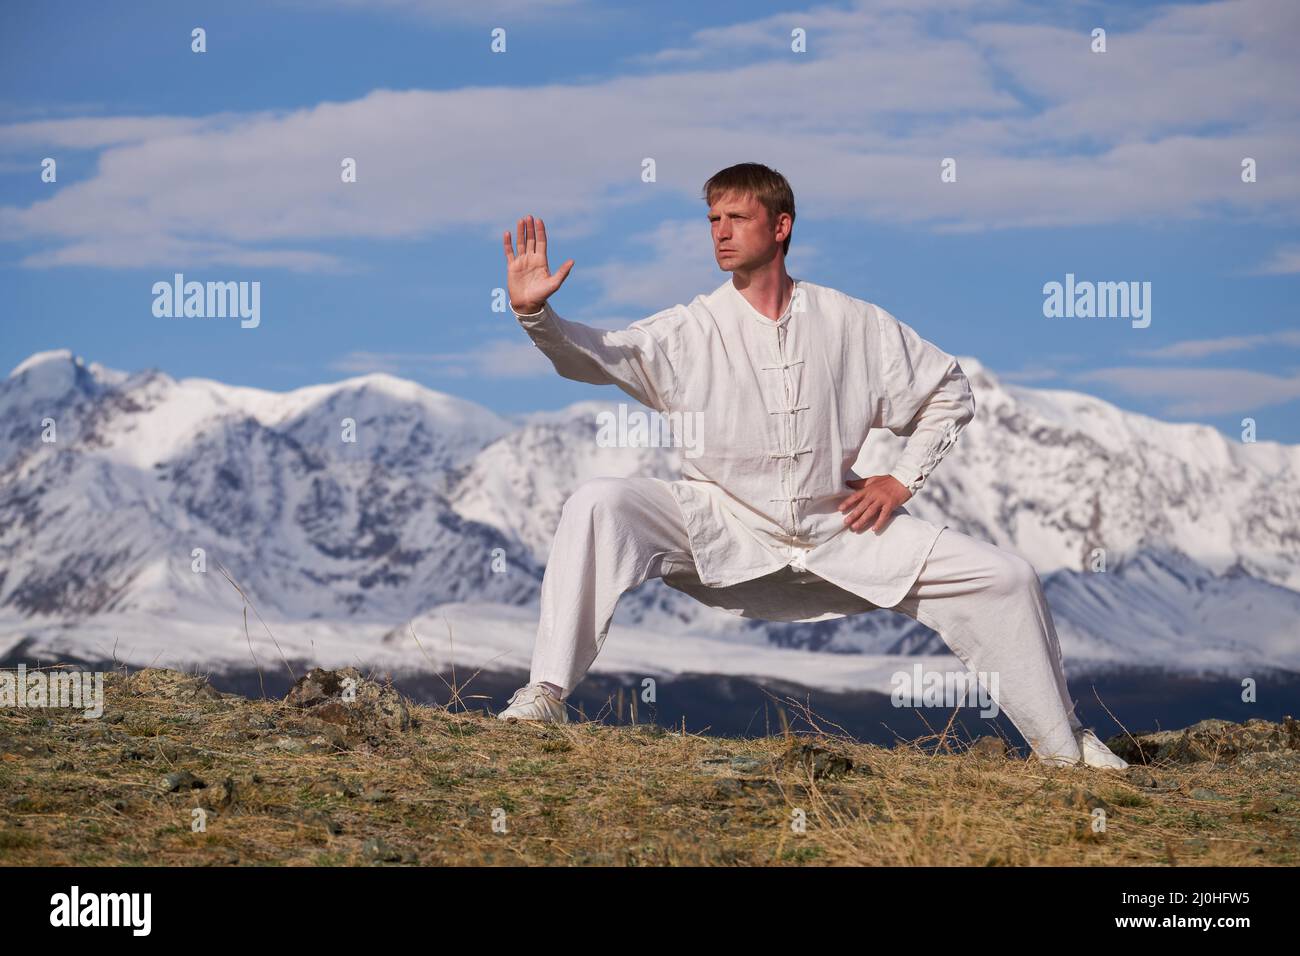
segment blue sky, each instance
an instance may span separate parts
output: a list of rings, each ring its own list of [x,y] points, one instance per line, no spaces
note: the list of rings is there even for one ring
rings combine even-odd
[[[1009,382],[1082,390],[1166,420],[1207,422],[1238,438],[1243,416],[1256,419],[1258,438],[1300,443],[1300,83],[1293,50],[1300,35],[1300,4],[1262,0],[1164,5],[887,2],[866,4],[673,3],[619,7],[576,0],[442,0],[78,3],[53,1],[0,8],[0,277],[6,301],[0,359],[7,370],[35,351],[68,347],[89,361],[280,390],[384,370],[510,413],[622,393],[559,380],[509,315],[491,311],[493,290],[505,285],[500,233],[527,212],[546,218],[555,266],[572,256],[577,267],[553,303],[562,316],[613,329],[715,288],[729,277],[713,261],[700,186],[716,170],[739,161],[767,162],[791,179],[798,204],[789,272],[879,304],[950,353],[974,356]],[[261,282],[261,323],[154,317],[152,286],[178,272],[193,280]],[[1151,323],[1043,316],[1043,283],[1075,280],[1151,282]],[[358,182],[340,182],[342,157],[357,159]],[[193,27],[207,30],[207,53],[190,52]],[[940,182],[942,158],[956,159],[957,182]],[[57,160],[57,183],[40,181],[43,158]],[[1094,27],[1107,30],[1105,54],[1089,50]],[[1258,181],[1242,183],[1242,158],[1255,159]],[[506,52],[490,51],[492,28],[505,28]],[[790,50],[793,29],[806,31],[807,53]],[[656,182],[641,182],[643,158],[655,159]]]

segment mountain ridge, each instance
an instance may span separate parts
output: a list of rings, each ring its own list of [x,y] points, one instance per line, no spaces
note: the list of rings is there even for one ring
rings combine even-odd
[[[9,645],[30,634],[67,634],[62,624],[141,614],[200,623],[235,614],[242,603],[215,567],[226,567],[267,619],[400,625],[453,605],[535,606],[554,528],[565,500],[582,480],[609,475],[677,476],[675,448],[603,448],[596,443],[597,415],[620,401],[584,400],[560,409],[503,417],[473,403],[381,372],[279,393],[147,370],[124,373],[56,349],[28,357],[0,386],[0,641]],[[1169,423],[1124,411],[1085,393],[1004,385],[974,357],[960,357],[976,395],[977,417],[908,508],[914,514],[1022,553],[1044,578],[1068,662],[1184,666],[1272,665],[1300,670],[1295,620],[1300,618],[1300,447],[1271,442],[1237,446],[1207,426]],[[892,611],[803,626],[735,619],[652,580],[620,601],[614,625],[644,635],[656,628],[807,653],[934,654],[946,651],[938,636]],[[883,474],[903,440],[878,430],[869,437],[854,471]],[[518,656],[529,635],[512,625],[509,644]],[[58,427],[53,445],[39,440],[47,417]],[[196,547],[211,561],[206,573],[191,570]],[[1117,643],[1114,630],[1142,631]],[[1106,571],[1091,571],[1101,553]]]

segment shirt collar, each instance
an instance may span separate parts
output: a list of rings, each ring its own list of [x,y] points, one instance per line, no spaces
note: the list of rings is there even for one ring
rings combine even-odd
[[[738,306],[743,312],[754,320],[768,327],[778,327],[788,322],[791,317],[796,294],[800,286],[800,280],[792,276],[792,282],[791,299],[782,315],[778,320],[774,320],[764,315],[754,308],[739,290],[735,286],[731,278],[724,283],[738,302]]]

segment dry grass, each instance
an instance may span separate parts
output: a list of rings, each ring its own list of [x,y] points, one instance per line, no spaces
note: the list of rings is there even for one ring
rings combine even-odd
[[[412,705],[412,725],[340,751],[325,727],[288,703],[218,695],[175,671],[108,674],[104,718],[91,721],[69,711],[0,709],[0,863],[7,865],[348,865],[382,863],[454,864],[759,865],[1295,865],[1300,862],[1300,774],[1283,769],[1263,773],[1209,764],[1150,768],[1160,787],[1142,788],[1122,774],[965,753],[935,753],[919,744],[890,750],[831,737],[710,738],[650,727],[508,725],[480,713]],[[819,777],[804,761],[786,761],[784,755],[809,743],[852,759],[852,769]],[[166,793],[164,775],[187,770],[208,786]],[[1105,832],[1094,832],[1088,803],[1094,796],[1108,804]],[[207,808],[206,833],[191,830],[195,807]],[[1197,800],[1188,794],[1201,786],[1224,798]],[[804,833],[791,828],[798,810],[807,821]],[[505,833],[492,828],[503,810]]]

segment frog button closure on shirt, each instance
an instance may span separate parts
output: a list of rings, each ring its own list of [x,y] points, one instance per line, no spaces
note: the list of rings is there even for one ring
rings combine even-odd
[[[780,461],[789,460],[789,467],[779,466],[782,490],[786,492],[797,485],[795,470],[799,454],[811,453],[812,447],[796,447],[797,421],[794,416],[800,411],[809,409],[808,405],[795,404],[796,390],[792,385],[790,371],[793,366],[804,364],[804,359],[789,359],[786,355],[784,336],[794,300],[792,292],[791,304],[779,322],[774,324],[773,330],[776,340],[778,363],[759,367],[763,370],[779,370],[782,374],[785,402],[785,408],[770,409],[768,413],[783,416],[784,450],[776,452],[769,452],[769,457]],[[798,502],[811,499],[809,494],[788,494],[770,497],[768,501],[785,501],[789,506],[790,534],[797,538],[800,534],[799,523]],[[791,542],[790,551],[798,560],[799,554],[795,543]]]

